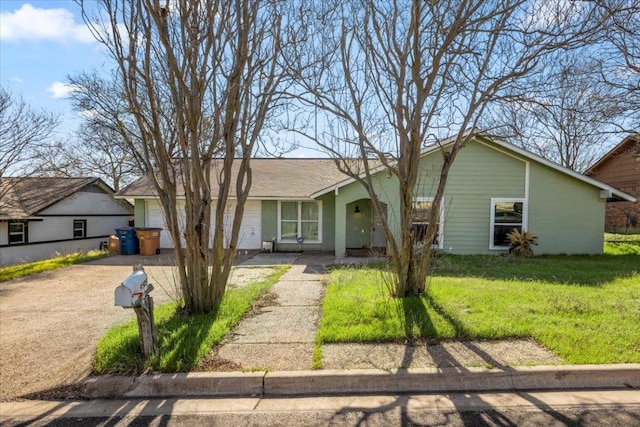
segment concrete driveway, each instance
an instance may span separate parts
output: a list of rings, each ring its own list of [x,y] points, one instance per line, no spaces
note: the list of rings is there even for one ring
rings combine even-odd
[[[177,299],[179,294],[175,286],[178,282],[174,262],[174,253],[164,249],[159,256],[119,255],[0,283],[0,402],[74,383],[91,373],[96,344],[106,331],[113,326],[136,317],[134,310],[114,306],[114,289],[133,272],[133,264],[142,264],[154,288],[152,295],[156,306]],[[257,268],[253,267],[233,270],[229,283],[239,286],[250,282],[262,280],[272,272],[273,268]],[[258,251],[239,251],[233,261],[236,266],[253,257]]]
[[[114,306],[114,288],[133,271],[131,265],[102,265],[99,261],[46,272],[15,280],[0,283],[0,400],[6,400],[77,381],[90,373],[96,343],[107,330],[114,325],[135,317],[135,311]],[[152,266],[144,268],[155,287],[153,294],[155,305],[169,302],[176,294],[173,283],[173,268],[169,266]],[[121,257],[110,257],[110,262]]]

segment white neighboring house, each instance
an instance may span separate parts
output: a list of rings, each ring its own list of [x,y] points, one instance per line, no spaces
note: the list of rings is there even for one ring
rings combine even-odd
[[[114,190],[98,178],[67,178],[3,177],[0,186],[0,266],[4,266],[44,259],[60,254],[97,249],[116,229],[128,226],[133,217],[133,206],[126,201],[113,199]]]

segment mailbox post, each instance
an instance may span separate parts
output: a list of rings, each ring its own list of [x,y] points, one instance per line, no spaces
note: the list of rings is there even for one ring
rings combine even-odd
[[[153,300],[149,293],[154,289],[152,285],[147,283],[147,276],[141,265],[134,265],[134,272],[119,285],[114,291],[115,305],[125,308],[133,308],[137,317],[141,346],[143,354],[146,357],[157,352],[157,342],[153,311]]]

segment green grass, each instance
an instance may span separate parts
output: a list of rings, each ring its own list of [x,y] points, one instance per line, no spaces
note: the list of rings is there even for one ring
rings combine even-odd
[[[561,357],[567,364],[640,362],[640,258],[636,255],[602,256],[545,256],[519,260],[498,256],[444,256],[435,258],[435,271],[429,282],[427,296],[396,299],[391,298],[383,277],[385,266],[336,269],[332,273],[325,297],[317,344],[328,342],[377,342],[400,341],[424,338],[449,339],[482,339],[533,338]]]
[[[631,254],[640,255],[640,234],[619,234],[605,233],[605,247],[604,245],[605,254],[619,255],[624,254]]]
[[[605,233],[605,242],[631,242],[640,243],[640,234],[625,234],[609,233]]]
[[[189,316],[182,314],[177,302],[170,303],[155,308],[154,313],[158,342],[160,350],[158,355],[145,359],[141,352],[137,324],[133,310],[131,310],[134,320],[115,327],[108,331],[98,344],[93,370],[98,374],[129,373],[139,373],[149,367],[158,372],[182,372],[192,370],[203,357],[207,355],[214,346],[220,343],[228,333],[250,309],[255,299],[264,294],[280,277],[290,267],[284,266],[278,269],[264,281],[251,284],[245,287],[227,290],[218,310],[210,314]]]
[[[108,252],[102,251],[90,251],[85,253],[74,253],[69,255],[57,257],[45,260],[17,265],[0,268],[0,282],[22,277],[33,274],[60,268],[75,264],[86,262],[106,257],[112,255]]]

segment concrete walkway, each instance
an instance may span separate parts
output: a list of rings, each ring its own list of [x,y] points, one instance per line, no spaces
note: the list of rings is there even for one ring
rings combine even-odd
[[[237,328],[228,336],[225,345],[213,350],[199,371],[245,371],[249,370],[282,371],[301,371],[313,369],[314,343],[321,312],[321,307],[327,270],[333,265],[364,264],[377,258],[334,258],[330,253],[314,252],[302,253],[260,253],[241,263],[240,267],[286,265],[292,266],[272,288],[269,302],[241,322]],[[459,341],[443,342],[435,345],[395,343],[346,343],[324,344],[322,348],[322,368],[326,370],[381,369],[481,366],[487,364],[497,367],[520,365],[549,365],[562,363],[561,359],[532,340],[509,340],[480,342]]]
[[[258,314],[244,319],[218,351],[218,357],[243,370],[267,369],[272,370],[307,370],[313,368],[313,360],[315,336],[320,315],[326,269],[333,263],[333,257],[327,255],[311,254],[266,254],[253,257],[241,265],[265,265],[270,263],[293,264],[290,268],[273,287],[271,292],[275,298],[270,305],[262,308]]]

